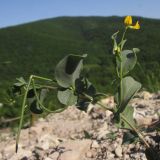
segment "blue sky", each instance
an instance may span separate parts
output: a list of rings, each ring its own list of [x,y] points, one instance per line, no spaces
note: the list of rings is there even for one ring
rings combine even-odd
[[[32,21],[48,18],[62,16],[87,16],[91,15],[104,16],[119,15],[117,16],[131,15],[135,15],[152,18],[160,18],[160,0],[0,0],[0,28],[8,26],[15,25]]]

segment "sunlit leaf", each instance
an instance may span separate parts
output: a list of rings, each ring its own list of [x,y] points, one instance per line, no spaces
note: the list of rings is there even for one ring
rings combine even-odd
[[[75,105],[77,102],[77,97],[78,96],[74,95],[73,90],[67,89],[63,90],[59,90],[57,95],[58,99],[60,102],[61,103],[68,106],[73,105]]]
[[[125,108],[130,100],[135,94],[139,89],[140,91],[141,85],[141,84],[133,79],[133,78],[129,76],[122,79],[122,86],[121,90],[122,90],[121,94],[119,90],[117,97],[118,95],[118,98],[121,103],[119,104],[117,109],[118,109],[117,113],[119,114],[119,113],[123,112]]]
[[[116,60],[117,66],[120,71],[120,67],[122,67],[122,70],[123,76],[127,74],[127,73],[133,69],[137,61],[137,57],[135,52],[131,50],[125,50],[120,53],[121,55],[121,62],[117,56]]]
[[[81,55],[83,56],[77,55],[68,55],[59,62],[55,69],[55,77],[57,81],[57,83],[61,86],[65,88],[67,88],[74,85],[75,83],[75,81],[78,77],[79,79],[80,74],[83,64],[83,59],[88,55]]]

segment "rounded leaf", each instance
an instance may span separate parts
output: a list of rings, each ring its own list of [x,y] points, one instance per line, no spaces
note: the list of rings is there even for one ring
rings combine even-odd
[[[121,55],[121,63],[117,56],[116,60],[117,64],[117,65],[120,70],[120,66],[122,62],[122,70],[123,76],[127,74],[127,73],[133,69],[137,61],[137,59],[136,52],[135,52],[131,50],[125,50],[120,53]]]
[[[30,111],[35,114],[42,114],[43,112],[43,110],[40,106],[36,100],[34,100],[30,105]]]
[[[122,94],[120,98],[120,92],[119,90],[118,97],[119,104],[118,108],[119,107],[117,112],[119,113],[123,112],[131,98],[133,97],[138,90],[140,90],[141,86],[141,83],[138,82],[133,79],[133,78],[129,76],[122,79]]]
[[[55,77],[57,81],[57,83],[61,86],[65,88],[67,88],[73,85],[74,85],[76,79],[79,78],[81,69],[82,69],[83,63],[83,59],[88,55],[81,55],[83,56],[77,55],[69,55],[65,57],[64,57],[58,64],[55,69]]]
[[[75,105],[77,102],[77,96],[75,95],[74,94],[73,90],[67,89],[63,90],[59,90],[57,95],[58,99],[60,102],[61,103],[68,106],[73,105]]]

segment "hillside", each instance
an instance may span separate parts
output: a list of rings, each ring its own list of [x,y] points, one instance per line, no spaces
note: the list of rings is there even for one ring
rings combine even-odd
[[[61,58],[68,54],[88,54],[85,65],[85,73],[100,91],[104,91],[109,94],[115,90],[111,84],[114,77],[114,64],[112,58],[112,46],[111,35],[118,30],[123,30],[123,17],[60,17],[58,18],[48,19],[34,22],[17,26],[0,29],[0,81],[1,95],[0,102],[3,102],[5,90],[14,82],[16,77],[22,76],[27,77],[31,74],[42,75],[51,78],[53,78],[55,66]],[[134,17],[135,20],[139,20],[141,25],[141,29],[137,31],[130,31],[127,36],[129,41],[127,47],[136,47],[141,49],[141,51],[138,55],[138,59],[141,66],[138,65],[133,73],[138,80],[142,82],[143,86],[151,91],[159,90],[160,86],[160,70],[159,72],[160,64],[160,20],[148,19],[140,17]]]

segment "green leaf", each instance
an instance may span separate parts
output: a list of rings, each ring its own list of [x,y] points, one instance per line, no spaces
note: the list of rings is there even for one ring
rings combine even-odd
[[[103,93],[97,93],[93,95],[93,102],[95,103],[101,100],[102,99],[107,98],[105,97],[109,96]]]
[[[59,90],[57,95],[58,99],[60,102],[61,103],[68,106],[73,105],[77,103],[77,97],[78,96],[74,95],[74,91],[69,89],[64,89],[66,90]]]
[[[30,105],[30,111],[35,114],[42,114],[43,112],[43,110],[38,103],[37,100],[34,100]]]
[[[109,132],[111,133],[106,134],[107,139],[115,140],[117,136],[117,134],[113,132]]]
[[[75,82],[76,93],[81,94],[85,93],[86,94],[90,96],[92,96],[96,94],[96,89],[95,88],[90,81],[86,78],[82,78],[84,77],[77,79]]]
[[[128,105],[127,106],[123,112],[121,113],[130,124],[135,127],[136,125],[136,124],[133,117],[134,109],[134,108]],[[127,124],[129,123],[125,122],[120,116],[120,126],[124,128],[131,129],[133,129]]]
[[[129,76],[122,79],[122,91],[121,100],[120,97],[120,90],[118,93],[118,101],[119,99],[121,103],[119,105],[117,109],[118,109],[117,113],[119,114],[119,113],[123,112],[125,108],[129,102],[130,100],[141,87],[141,83],[138,82],[133,79],[133,78]]]
[[[120,114],[123,116],[120,116],[119,117],[118,121],[115,122],[117,123],[116,126],[120,128],[131,129],[131,130],[133,129],[129,126],[132,125],[134,127],[136,127],[136,124],[133,117],[134,109],[134,108],[128,105],[124,108],[126,109]],[[128,122],[128,123],[121,117],[124,116],[122,117],[126,117],[125,118]],[[130,125],[127,124],[130,123]]]
[[[125,115],[125,117],[129,123],[133,126],[136,126],[136,124],[133,117],[134,109],[134,108],[128,105],[127,106],[123,112],[122,113],[124,117]],[[123,121],[123,126],[124,128],[133,129],[131,128],[130,127],[127,123]]]
[[[119,45],[121,46],[121,50],[123,50],[123,48],[127,40],[125,39],[121,41]]]
[[[20,87],[21,87],[27,84],[23,77],[19,77],[21,78],[17,78],[15,79],[19,82],[14,83],[15,86]]]
[[[137,54],[138,53],[140,52],[140,49],[138,48],[133,48],[133,52]]]
[[[40,93],[40,97],[39,98],[42,103],[45,99],[47,95],[48,91],[47,89],[41,89]]]
[[[30,89],[27,94],[27,98],[33,98],[35,95],[34,90],[32,89]]]
[[[117,36],[119,32],[118,30],[117,32],[113,34],[111,38],[113,41],[113,54],[117,53],[115,51],[118,46],[117,43]]]
[[[118,107],[120,102],[119,97],[120,99],[118,92],[114,95],[114,102],[115,102]]]
[[[123,141],[122,144],[130,144],[137,141],[139,139],[137,134],[135,132],[127,131],[129,132],[125,132],[123,137]]]
[[[57,81],[57,83],[61,86],[65,88],[67,88],[74,85],[75,83],[75,81],[78,77],[79,79],[81,68],[82,70],[83,63],[83,59],[87,56],[86,54],[81,56],[79,55],[69,55],[63,58],[58,64],[55,69],[55,77]]]
[[[84,138],[87,139],[91,139],[93,135],[88,132],[89,131],[84,130]]]
[[[13,93],[10,93],[10,96],[12,94],[13,97],[16,96],[21,95],[22,91],[21,92],[21,87],[16,85],[13,85],[12,89],[11,87],[11,92]]]
[[[135,51],[129,50],[125,50],[120,53],[121,57],[121,62],[117,56],[116,59],[116,61],[118,69],[120,70],[121,63],[122,63],[122,70],[123,76],[127,74],[127,73],[133,69],[137,61],[136,50],[135,48]]]
[[[41,105],[46,97],[48,91],[47,90],[47,89],[36,90],[36,93],[35,95],[34,89],[30,89],[27,95],[28,101],[30,108],[31,112],[35,114],[39,114],[43,113],[43,106]],[[37,94],[39,100],[36,99],[36,94]]]

